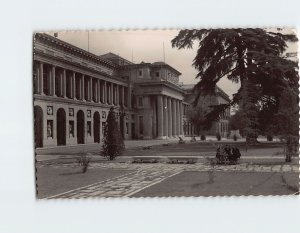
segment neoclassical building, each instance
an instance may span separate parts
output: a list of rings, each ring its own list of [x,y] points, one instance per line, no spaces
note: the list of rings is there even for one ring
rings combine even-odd
[[[188,103],[184,102],[185,91],[179,84],[180,72],[163,62],[135,64],[117,55],[110,53],[98,56],[46,34],[37,33],[34,37],[33,72],[35,135],[36,147],[53,147],[63,145],[70,145],[96,143],[101,142],[104,128],[109,109],[113,106],[118,115],[120,129],[124,139],[162,139],[176,137],[183,134],[183,109]]]

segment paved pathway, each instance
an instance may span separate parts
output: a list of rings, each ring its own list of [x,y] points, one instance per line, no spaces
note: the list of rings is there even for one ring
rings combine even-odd
[[[149,164],[115,163],[99,163],[97,164],[91,164],[90,169],[96,168],[111,169],[117,169],[134,170],[134,172],[111,179],[100,182],[83,187],[50,197],[47,199],[58,198],[76,198],[99,197],[129,197],[138,192],[153,185],[157,184],[168,178],[178,174],[184,171],[228,171],[232,172],[236,171],[241,172],[299,172],[299,165],[250,165],[246,163],[235,165],[229,165],[225,166],[219,165],[213,167],[207,164],[200,163],[192,164],[167,164],[163,163]],[[59,165],[42,165],[40,166],[63,167],[76,167],[76,164],[63,164]]]

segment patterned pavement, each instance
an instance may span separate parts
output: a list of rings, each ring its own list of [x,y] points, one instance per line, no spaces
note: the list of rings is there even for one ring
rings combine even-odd
[[[103,169],[116,169],[133,170],[135,171],[118,177],[75,189],[56,195],[47,198],[47,199],[66,198],[77,198],[100,197],[129,197],[138,192],[153,185],[157,184],[168,178],[176,175],[184,171],[214,171],[237,172],[299,172],[299,165],[250,165],[247,163],[243,163],[236,165],[228,165],[224,166],[220,165],[213,166],[201,163],[191,164],[168,164],[164,163],[148,164],[117,163],[96,163],[90,165],[90,169],[98,168]],[[60,165],[39,165],[42,167],[77,167],[77,164],[62,164]]]

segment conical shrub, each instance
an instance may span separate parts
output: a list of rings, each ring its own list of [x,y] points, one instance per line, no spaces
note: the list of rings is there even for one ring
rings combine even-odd
[[[115,114],[114,108],[111,108],[109,112],[104,130],[103,144],[101,153],[102,155],[110,160],[114,160],[116,157],[121,155],[125,147],[123,139],[120,131],[120,127],[116,117],[116,112]]]

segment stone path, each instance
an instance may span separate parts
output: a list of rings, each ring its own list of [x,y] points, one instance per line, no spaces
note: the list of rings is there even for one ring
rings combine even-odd
[[[144,189],[161,182],[166,179],[185,171],[208,171],[247,172],[299,172],[299,165],[250,165],[246,163],[235,165],[218,165],[213,167],[207,164],[198,163],[194,164],[167,164],[163,163],[149,164],[116,163],[98,163],[96,164],[91,164],[90,169],[98,168],[109,169],[117,169],[134,170],[134,172],[111,179],[110,179],[73,190],[49,197],[47,199],[58,198],[76,198],[99,197],[128,197]],[[60,165],[41,165],[41,167],[45,166],[58,167],[76,167],[79,165],[73,164],[64,164]]]

